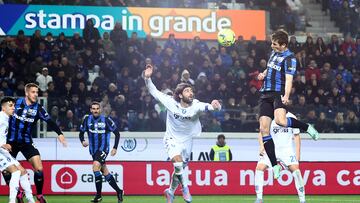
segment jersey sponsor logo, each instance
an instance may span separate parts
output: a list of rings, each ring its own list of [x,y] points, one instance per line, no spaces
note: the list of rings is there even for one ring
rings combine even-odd
[[[134,150],[135,150],[135,149],[137,146],[137,142],[135,138],[131,138],[133,139],[124,139],[123,143],[121,147],[125,152],[130,152]]]
[[[173,114],[173,115],[175,119],[187,120],[191,120],[191,117],[189,116],[182,116],[176,113]]]
[[[36,120],[33,118],[28,118],[24,116],[26,115],[19,116],[16,114],[14,114],[15,118],[20,120],[23,121],[32,123]]]
[[[89,129],[89,132],[93,133],[102,134],[106,133],[106,131],[104,130],[97,130]]]
[[[287,133],[292,132],[292,130],[287,128],[279,127],[273,127],[273,130],[274,134],[281,133]]]
[[[272,61],[268,64],[268,67],[276,70],[279,71],[281,70],[281,66],[277,65]]]

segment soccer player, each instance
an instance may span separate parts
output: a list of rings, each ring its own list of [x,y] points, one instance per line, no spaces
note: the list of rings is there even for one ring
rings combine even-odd
[[[263,80],[263,84],[260,90],[261,94],[260,101],[260,114],[259,112],[260,133],[263,139],[259,140],[260,146],[260,153],[266,152],[273,166],[274,178],[278,179],[281,168],[277,163],[275,154],[274,143],[270,135],[270,125],[273,119],[275,120],[276,124],[286,127],[298,128],[306,132],[316,141],[319,137],[317,130],[312,125],[304,123],[294,118],[286,117],[287,110],[287,106],[289,103],[289,98],[292,87],[293,76],[296,71],[296,59],[293,53],[288,48],[288,35],[284,30],[279,30],[272,34],[271,38],[272,42],[271,47],[273,50],[267,65],[267,69],[258,75],[258,80]]]
[[[286,127],[279,126],[276,122],[272,121],[270,131],[274,142],[276,147],[275,149],[277,158],[280,162],[284,166],[291,171],[295,181],[295,186],[297,190],[300,201],[300,203],[305,203],[305,193],[304,184],[299,167],[300,153],[300,130],[296,128]],[[255,203],[263,203],[263,192],[264,176],[264,172],[267,168],[272,166],[270,162],[269,158],[266,153],[261,155],[256,167],[255,180],[255,189],[257,197]],[[289,112],[285,116],[296,119],[294,115]],[[295,144],[296,152],[294,151],[293,144],[293,137]],[[258,139],[262,139],[261,135]]]
[[[58,134],[58,138],[59,142],[66,146],[67,144],[64,136],[60,129],[53,120],[52,121],[49,115],[42,105],[37,102],[38,98],[38,93],[39,89],[38,85],[33,83],[29,83],[25,85],[25,97],[17,99],[15,103],[15,110],[14,115],[9,118],[9,128],[7,136],[7,142],[12,148],[11,155],[16,158],[17,155],[20,151],[26,159],[26,160],[30,162],[33,168],[34,172],[34,181],[36,186],[37,194],[37,198],[40,203],[46,203],[45,199],[42,192],[44,183],[44,178],[42,162],[40,156],[40,154],[38,150],[35,146],[32,139],[32,130],[38,120],[40,119],[44,121]],[[6,181],[9,182],[10,178],[8,174],[3,174]]]
[[[1,101],[0,124],[0,171],[5,171],[5,170],[11,174],[11,177],[9,185],[10,187],[9,199],[9,203],[15,203],[19,187],[19,182],[22,187],[25,191],[26,197],[29,203],[35,203],[32,193],[31,186],[29,181],[27,172],[13,156],[8,152],[12,150],[10,145],[6,144],[6,136],[8,131],[9,121],[9,117],[13,115],[15,109],[14,105],[16,101],[12,98],[8,97],[4,97]]]
[[[188,203],[192,202],[192,198],[189,191],[186,174],[184,169],[192,151],[193,136],[199,136],[201,132],[201,124],[199,120],[199,116],[200,112],[203,112],[222,109],[218,100],[213,100],[210,104],[201,102],[195,99],[192,87],[189,84],[185,83],[178,84],[172,97],[161,92],[156,88],[151,79],[153,72],[153,65],[148,64],[144,70],[143,75],[147,89],[154,98],[164,105],[167,110],[166,132],[163,140],[167,154],[173,163],[174,169],[171,182],[169,188],[164,191],[168,203],[172,203],[174,199],[174,193],[179,184],[181,184],[184,201]]]
[[[112,131],[115,135],[115,142],[112,150],[111,151],[111,156],[115,156],[117,152],[117,148],[119,143],[120,135],[119,131],[116,125],[112,119],[101,114],[100,107],[100,103],[96,102],[93,102],[90,109],[91,115],[86,115],[83,120],[82,124],[80,128],[79,138],[84,148],[85,147],[89,146],[89,150],[91,155],[93,159],[93,171],[95,178],[96,194],[94,198],[91,202],[102,202],[102,174],[105,178],[105,179],[110,185],[117,193],[118,203],[123,203],[123,191],[118,186],[113,176],[109,171],[107,167],[105,162],[107,156],[109,152],[110,142],[110,134]],[[89,142],[85,141],[84,136],[85,131],[87,133]]]

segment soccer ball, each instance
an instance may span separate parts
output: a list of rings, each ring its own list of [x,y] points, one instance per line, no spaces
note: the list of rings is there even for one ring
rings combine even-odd
[[[217,36],[219,44],[222,46],[226,47],[231,46],[235,41],[235,37],[236,39],[235,32],[234,34],[233,30],[229,29],[223,29],[219,31]]]

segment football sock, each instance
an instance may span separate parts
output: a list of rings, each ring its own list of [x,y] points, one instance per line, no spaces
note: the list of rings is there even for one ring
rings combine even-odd
[[[44,178],[43,171],[35,171],[34,176],[34,182],[36,187],[37,193],[37,195],[42,195],[42,193],[44,182]]]
[[[183,188],[187,187],[188,186],[186,177],[185,176],[185,172],[183,166],[183,162],[175,162],[174,164],[173,162],[174,168],[175,175],[177,176],[177,177]]]
[[[11,177],[11,173],[7,172],[8,171],[3,171],[2,174],[7,185],[11,184],[10,183]]]
[[[255,175],[255,188],[257,199],[262,199],[263,197],[263,191],[264,175],[264,171],[258,170],[256,170]]]
[[[170,192],[172,192],[174,194],[177,188],[180,183],[176,174],[175,175],[175,170],[172,174],[171,179],[170,188],[169,186]]]
[[[305,189],[303,180],[299,169],[298,169],[296,170],[292,173],[292,174],[294,178],[295,182],[295,184],[298,194],[300,202],[301,201],[305,201]]]
[[[271,136],[272,135],[268,135],[263,137],[264,147],[269,158],[272,165],[273,166],[277,165],[277,161],[275,153],[275,148],[273,140]]]
[[[287,118],[287,125],[286,127],[298,128],[304,131],[307,131],[309,125],[294,118],[288,117]]]
[[[102,188],[102,176],[100,171],[95,171],[94,173],[95,177],[95,181],[96,191],[97,193],[96,194],[97,196],[101,196]]]
[[[23,175],[20,178],[20,185],[23,189],[25,193],[26,199],[34,201],[33,200],[33,198],[32,191],[28,175],[27,173]]]
[[[109,174],[105,176],[106,181],[110,184],[110,185],[117,193],[121,193],[122,191],[118,186],[112,174]]]
[[[19,183],[21,172],[22,171],[18,170],[12,173],[11,174],[11,178],[9,186],[10,186],[9,198],[9,202],[14,202],[16,201],[16,197],[19,189]]]

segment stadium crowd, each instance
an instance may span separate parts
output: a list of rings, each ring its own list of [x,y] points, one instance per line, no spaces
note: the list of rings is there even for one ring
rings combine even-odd
[[[31,37],[25,36],[23,31],[19,29],[18,36],[6,36],[0,43],[0,96],[23,96],[25,83],[35,81],[39,84],[42,96],[47,98],[48,110],[52,117],[61,127],[63,131],[77,131],[83,116],[88,112],[90,103],[94,100],[101,102],[101,107],[104,113],[111,116],[122,131],[163,131],[165,127],[165,116],[164,107],[160,105],[146,92],[143,80],[140,75],[146,63],[153,63],[156,69],[153,79],[154,84],[165,93],[170,94],[178,83],[185,82],[194,85],[196,98],[209,103],[210,99],[217,98],[223,102],[223,111],[205,115],[201,118],[204,130],[208,132],[254,132],[258,127],[257,117],[259,92],[262,82],[257,80],[257,74],[264,70],[271,50],[269,41],[259,41],[254,37],[246,42],[241,35],[232,47],[209,47],[209,43],[196,36],[190,44],[186,41],[179,40],[171,33],[164,44],[148,35],[145,39],[140,39],[134,31],[129,38],[120,23],[116,23],[114,29],[101,35],[90,19],[81,33],[76,33],[71,37],[67,37],[63,34],[54,37],[52,33],[42,33],[37,29]],[[334,35],[329,40],[308,36],[306,42],[301,44],[292,35],[288,48],[296,54],[298,69],[293,86],[290,110],[301,119],[313,124],[321,132],[351,133],[360,132],[359,124],[360,108],[359,98],[360,76],[360,34],[353,37],[349,35],[343,40]],[[353,30],[359,30],[359,23],[354,25]],[[110,1],[129,3],[133,1]]]

